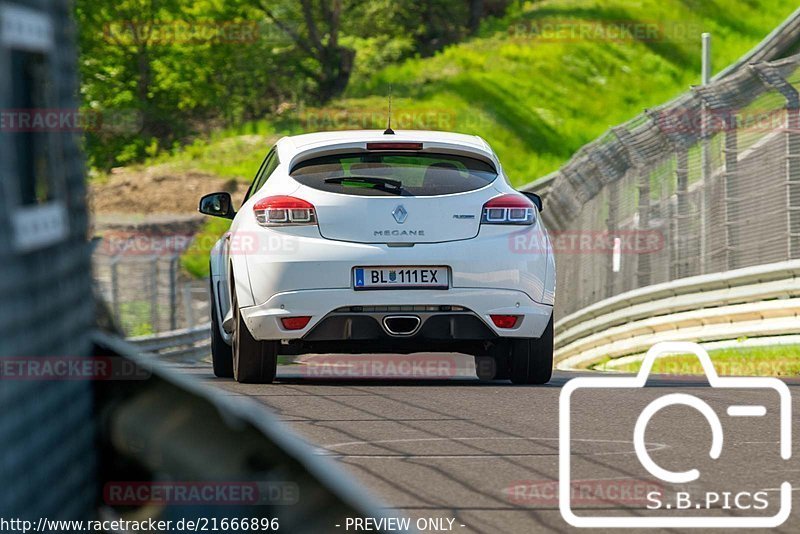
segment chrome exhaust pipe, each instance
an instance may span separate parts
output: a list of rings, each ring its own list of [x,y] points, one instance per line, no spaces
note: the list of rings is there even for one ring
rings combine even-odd
[[[384,328],[390,335],[399,336],[409,336],[415,334],[420,327],[421,323],[420,317],[413,315],[393,315],[384,317],[382,322]]]

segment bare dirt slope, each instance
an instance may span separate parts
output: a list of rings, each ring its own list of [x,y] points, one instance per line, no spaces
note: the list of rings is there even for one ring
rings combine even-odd
[[[229,191],[233,197],[234,205],[239,205],[247,189],[247,184],[238,183],[234,180],[225,180],[211,174],[194,171],[176,170],[164,165],[160,165],[142,169],[128,168],[114,169],[106,182],[89,184],[89,196],[91,209],[94,214],[132,213],[143,214],[165,213],[176,214],[196,213],[199,198],[204,194],[217,191]]]

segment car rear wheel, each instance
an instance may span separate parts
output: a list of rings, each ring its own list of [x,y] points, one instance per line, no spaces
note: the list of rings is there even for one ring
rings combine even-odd
[[[216,302],[216,293],[213,286],[213,281],[211,281],[210,294],[211,322],[211,347],[213,371],[216,377],[229,378],[233,377],[233,370],[232,349],[230,345],[225,342],[219,330],[220,324],[218,318]]]
[[[508,380],[510,377],[510,346],[511,340],[506,339],[502,339],[492,347],[487,356],[475,356],[476,374],[479,379],[484,381],[499,380]]]
[[[233,373],[236,381],[242,383],[272,383],[276,375],[277,363],[278,341],[260,341],[253,338],[242,317],[236,301],[234,292],[233,310],[234,316],[234,326],[235,330],[232,337],[233,367]]]
[[[534,339],[512,339],[510,354],[511,359],[510,374],[511,381],[516,384],[545,384],[551,379],[553,366],[553,320],[552,316],[541,337]]]

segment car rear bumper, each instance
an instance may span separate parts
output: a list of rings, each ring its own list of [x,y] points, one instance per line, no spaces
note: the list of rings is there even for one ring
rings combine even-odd
[[[450,275],[450,293],[467,290],[492,291],[496,288],[524,293],[529,300],[552,306],[554,298],[554,262],[548,246],[520,246],[518,242],[539,242],[547,238],[539,224],[528,227],[481,227],[478,238],[441,243],[423,243],[405,247],[336,241],[321,238],[316,227],[291,227],[280,232],[263,228],[258,232],[259,240],[271,243],[267,250],[232,256],[234,263],[245,259],[249,291],[248,299],[240,298],[238,302],[270,307],[269,302],[279,295],[301,290],[339,290],[336,295],[347,297],[338,302],[338,306],[346,305],[353,285],[353,268],[358,267],[448,267]],[[413,303],[427,304],[424,300]]]
[[[284,340],[307,339],[315,341],[374,339],[395,337],[399,339],[407,336],[391,336],[382,324],[381,318],[387,315],[407,315],[420,317],[420,328],[414,333],[433,340],[475,340],[500,337],[537,338],[542,335],[552,315],[553,306],[536,302],[521,291],[502,289],[484,289],[452,288],[446,291],[426,290],[397,290],[358,292],[351,289],[327,289],[292,291],[276,294],[264,304],[241,308],[243,320],[254,337],[261,340]],[[296,316],[312,316],[305,328],[298,330],[286,330],[279,319]],[[498,328],[493,323],[489,315],[520,315],[516,327],[511,329]],[[444,320],[444,316],[457,316],[452,320]],[[348,326],[347,317],[352,319]]]

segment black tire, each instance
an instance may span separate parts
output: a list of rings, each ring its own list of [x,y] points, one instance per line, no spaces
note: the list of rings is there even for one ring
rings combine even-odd
[[[487,356],[475,356],[476,374],[479,379],[483,381],[502,380],[508,380],[510,377],[510,359],[509,355],[510,347],[509,340],[502,339],[493,346]]]
[[[541,337],[537,339],[516,339],[512,340],[510,355],[511,359],[510,379],[514,384],[545,384],[551,379],[553,366],[553,320],[552,316]]]
[[[504,341],[497,345],[495,349],[491,353],[495,362],[495,373],[494,380],[508,380],[510,377],[511,368],[510,353],[510,347],[508,342]]]
[[[480,381],[490,381],[495,379],[496,371],[496,363],[493,357],[487,356],[475,356],[474,359],[475,363],[476,375]]]
[[[219,324],[216,306],[216,293],[213,286],[213,281],[211,281],[210,294],[211,322],[211,347],[213,371],[216,376],[222,378],[233,378],[233,373],[232,348],[223,338],[219,330]]]
[[[235,297],[234,289],[233,308],[235,330],[232,337],[233,367],[234,379],[240,383],[271,383],[275,379],[277,368],[278,341],[260,341],[253,338],[240,313]]]

